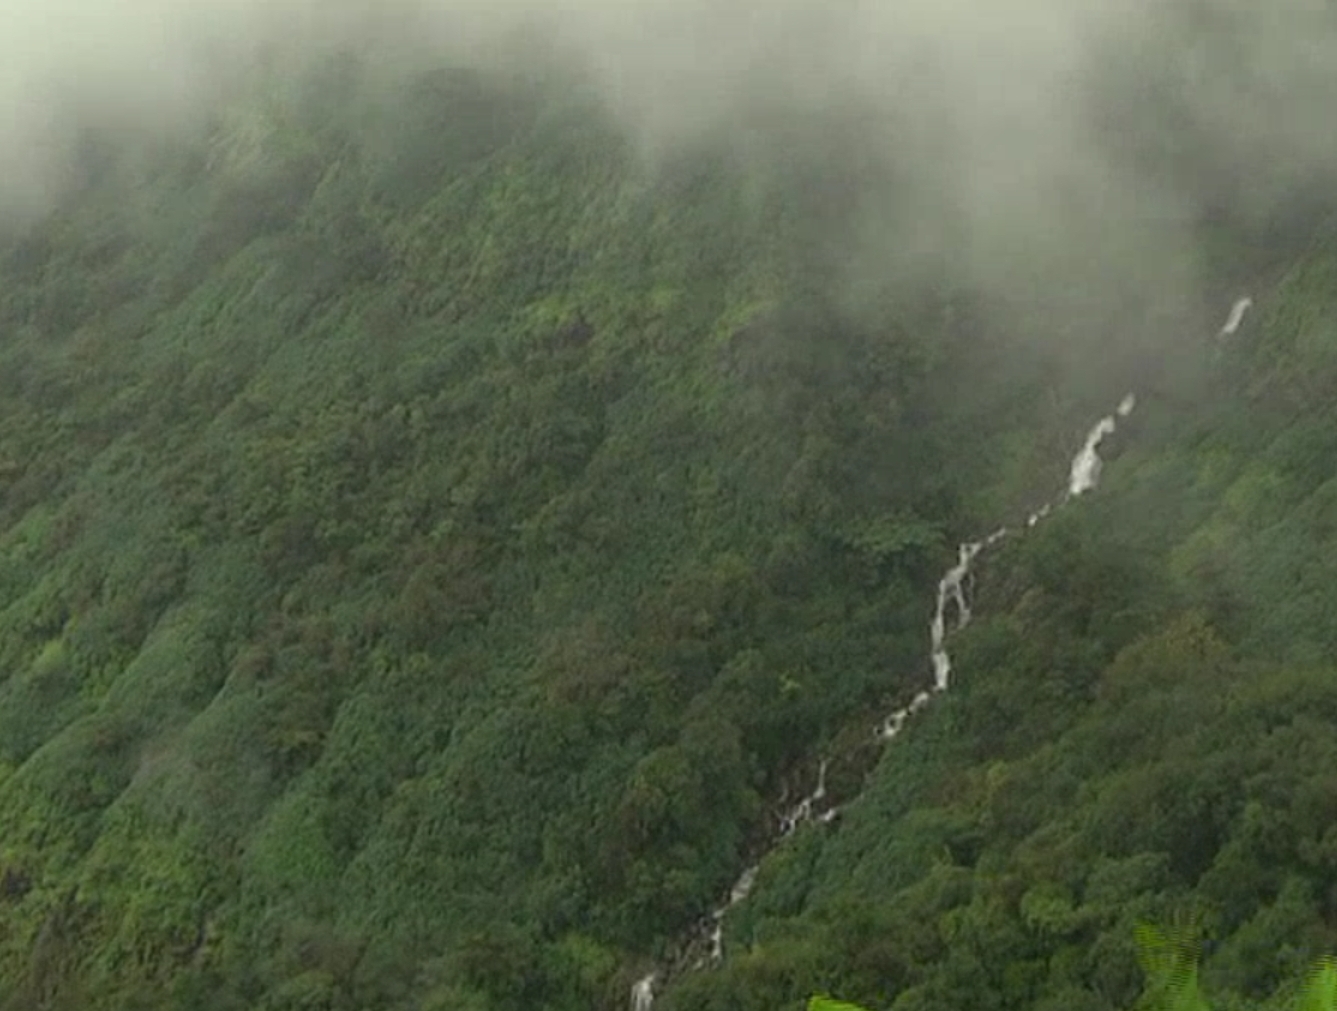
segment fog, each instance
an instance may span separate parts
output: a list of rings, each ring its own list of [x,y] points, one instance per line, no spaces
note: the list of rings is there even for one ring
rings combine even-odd
[[[1152,324],[1178,312],[1199,287],[1198,266],[1183,224],[1213,208],[1263,220],[1307,186],[1325,185],[1337,160],[1337,133],[1329,125],[1337,84],[1337,16],[1319,0],[902,0],[548,0],[361,4],[346,0],[0,0],[0,207],[32,209],[47,205],[59,185],[73,122],[91,119],[147,136],[189,124],[262,53],[287,65],[342,45],[377,38],[391,63],[436,59],[482,63],[510,58],[538,38],[587,72],[651,162],[713,131],[743,134],[750,117],[862,117],[866,147],[896,167],[897,192],[866,191],[856,242],[870,274],[945,257],[993,292],[1025,303],[1034,291],[1068,292],[1090,293],[1095,276],[1110,313],[1133,306]]]

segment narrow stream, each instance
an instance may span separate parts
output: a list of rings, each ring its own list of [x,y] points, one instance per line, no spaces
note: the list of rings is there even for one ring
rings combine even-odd
[[[983,539],[959,544],[957,560],[938,582],[935,611],[930,624],[930,655],[933,672],[932,688],[917,692],[908,704],[885,718],[875,732],[884,741],[894,740],[911,717],[931,703],[933,695],[948,690],[952,668],[947,646],[949,608],[954,608],[953,632],[965,628],[973,617],[965,587],[973,564],[980,554],[1014,532],[1009,527],[1000,527]],[[723,960],[723,923],[728,910],[748,897],[755,882],[761,860],[795,832],[799,826],[810,821],[829,822],[839,814],[836,806],[820,807],[827,797],[826,774],[829,762],[824,758],[819,765],[817,783],[813,791],[780,817],[775,838],[763,856],[744,870],[721,905],[714,910],[684,947],[704,949],[701,955],[689,963],[692,970]],[[1136,407],[1136,396],[1129,392],[1112,413],[1099,419],[1088,433],[1082,447],[1072,459],[1067,486],[1063,494],[1030,514],[1024,528],[1033,528],[1055,510],[1098,486],[1103,463],[1098,451],[1103,440],[1116,432],[1119,419],[1127,418]],[[661,978],[657,969],[638,980],[631,989],[631,1011],[652,1011],[655,985]],[[1254,300],[1247,296],[1236,299],[1217,337],[1235,335]]]
[[[879,727],[878,734],[884,740],[891,740],[901,731],[909,718],[930,703],[933,694],[947,691],[952,668],[950,656],[946,649],[948,610],[954,606],[955,616],[954,632],[963,629],[971,621],[972,613],[965,591],[965,583],[979,554],[1013,533],[1009,527],[1000,527],[983,539],[959,545],[957,562],[939,580],[935,613],[930,624],[930,653],[934,677],[932,689],[918,692],[908,705],[890,714]],[[1117,419],[1129,417],[1136,405],[1136,397],[1130,393],[1122,400],[1113,413],[1100,419],[1088,433],[1083,446],[1072,460],[1068,485],[1064,494],[1054,502],[1046,503],[1028,517],[1026,528],[1034,527],[1056,508],[1095,488],[1099,480],[1102,463],[1098,450],[1104,439],[1116,431]]]

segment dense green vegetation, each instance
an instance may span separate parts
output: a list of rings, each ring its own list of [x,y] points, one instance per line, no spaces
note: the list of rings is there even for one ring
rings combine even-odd
[[[1285,249],[1291,269],[1244,338],[1221,349],[1183,341],[1095,496],[992,555],[978,579],[981,619],[955,642],[959,684],[878,759],[869,728],[924,681],[931,589],[956,542],[1051,495],[1085,426],[1141,369],[1136,346],[1085,381],[992,316],[983,297],[938,276],[853,285],[865,187],[894,182],[894,165],[848,158],[861,120],[763,125],[748,156],[712,137],[651,167],[574,83],[429,71],[389,83],[336,60],[313,77],[264,81],[192,138],[133,153],[90,133],[76,186],[54,213],[4,239],[0,279],[0,1008],[569,1009],[622,1006],[630,984],[719,898],[769,834],[773,810],[828,753],[837,797],[856,798],[833,828],[808,827],[764,863],[756,893],[729,918],[723,966],[674,981],[659,998],[664,1008],[793,1008],[818,989],[883,1007],[1124,1009],[1140,992],[1132,923],[1189,912],[1211,925],[1205,978],[1244,1006],[1334,946],[1337,603],[1328,578],[1337,502],[1325,462],[1337,457],[1334,259]]]
[[[1143,918],[1195,917],[1212,942],[1202,970],[1207,984],[1241,1006],[1264,999],[1334,945],[1334,704],[1333,640],[1337,611],[1328,579],[1334,484],[1325,462],[1337,452],[1326,359],[1334,332],[1331,261],[1315,252],[1271,294],[1253,339],[1228,346],[1217,363],[1217,401],[1148,423],[1107,471],[1104,491],[999,552],[982,580],[986,615],[957,640],[957,686],[893,747],[834,837],[806,839],[764,867],[755,897],[731,923],[735,954],[724,971],[682,985],[672,1007],[770,1008],[791,1000],[794,987],[837,992],[878,1007],[1131,1007],[1140,992],[1132,925]]]
[[[1209,1011],[1210,1005],[1203,995],[1199,978],[1200,960],[1200,938],[1192,925],[1180,925],[1167,931],[1148,924],[1139,924],[1135,934],[1140,963],[1145,975],[1144,990],[1137,1006],[1145,1011]],[[1337,1003],[1337,962],[1329,955],[1314,961],[1300,985],[1289,987],[1278,995],[1277,1006],[1303,1011],[1327,1011]],[[867,1011],[858,1005],[815,994],[807,1003],[808,1011]]]

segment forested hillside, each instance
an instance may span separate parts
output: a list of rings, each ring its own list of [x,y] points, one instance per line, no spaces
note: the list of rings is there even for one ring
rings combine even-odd
[[[1130,1008],[1140,989],[1131,925],[1141,918],[1198,917],[1215,938],[1204,979],[1245,1006],[1337,943],[1337,609],[1330,548],[1337,535],[1337,262],[1320,218],[1200,223],[1206,305],[1173,338],[1148,331],[1111,342],[1110,302],[1063,292],[1063,333],[1037,336],[940,263],[880,274],[865,263],[869,188],[895,185],[897,166],[863,145],[866,110],[758,125],[746,146],[710,132],[651,162],[579,81],[546,69],[506,75],[437,68],[386,76],[349,57],[254,82],[193,134],[132,147],[90,128],[57,208],[4,234],[0,260],[0,1008],[576,1010],[619,1007],[773,840],[776,814],[811,784],[823,756],[840,820],[802,827],[762,863],[755,891],[727,917],[724,960],[661,988],[657,1009],[796,1009],[814,989],[896,1009]],[[1143,402],[1111,447],[1101,489],[988,555],[973,585],[977,621],[953,640],[954,688],[883,750],[871,728],[930,679],[926,642],[934,585],[958,544],[1051,499],[1089,423],[1134,386]],[[1238,334],[1214,340],[1222,315],[1242,282],[1258,302]]]

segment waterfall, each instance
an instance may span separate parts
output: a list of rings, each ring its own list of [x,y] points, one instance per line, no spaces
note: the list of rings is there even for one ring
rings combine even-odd
[[[631,1011],[652,1011],[654,998],[653,986],[657,975],[652,972],[636,982],[631,990]]]
[[[814,805],[826,798],[826,787],[825,782],[828,763],[824,758],[819,765],[818,779],[814,791],[806,796],[789,812],[780,817],[779,829],[781,838],[787,837],[795,831],[799,825],[812,819]]]
[[[707,961],[716,962],[723,960],[723,921],[726,913],[733,907],[747,898],[753,887],[760,865],[755,863],[746,868],[731,888],[727,899],[724,903],[713,910],[708,921],[708,955],[697,960],[695,967],[700,969]],[[793,834],[801,824],[814,820],[824,823],[830,822],[838,814],[834,807],[818,813],[816,808],[827,796],[826,777],[829,762],[824,759],[819,765],[817,782],[812,792],[803,797],[794,807],[780,816],[778,823],[778,837],[777,842]]]
[[[947,691],[951,673],[951,660],[946,647],[949,609],[954,609],[954,632],[963,629],[973,617],[965,587],[975,560],[984,551],[1011,534],[1011,529],[1003,526],[981,540],[960,544],[956,561],[938,581],[935,612],[930,623],[930,655],[933,672],[932,690],[920,690],[907,705],[889,715],[877,728],[877,735],[886,742],[896,737],[911,717],[930,704],[934,694]],[[1071,461],[1067,489],[1058,499],[1045,503],[1028,516],[1025,526],[1032,529],[1061,506],[1097,487],[1103,463],[1098,451],[1102,442],[1116,431],[1119,419],[1127,418],[1136,408],[1136,396],[1129,392],[1110,415],[1100,418],[1087,434],[1084,444]],[[760,863],[749,865],[731,889],[727,900],[709,915],[696,937],[704,937],[709,954],[696,960],[692,968],[723,960],[723,922],[727,911],[750,895]],[[779,819],[778,834],[772,848],[794,833],[800,824],[814,820],[828,824],[840,811],[834,805],[815,815],[815,809],[827,797],[826,780],[828,760],[820,761],[815,789]],[[631,1011],[653,1011],[655,972],[636,982],[631,991]],[[1219,335],[1226,336],[1236,332],[1253,301],[1247,295],[1236,300]]]
[[[1117,426],[1114,414],[1101,419],[1091,430],[1082,449],[1072,461],[1067,498],[1078,496],[1094,488],[1098,482],[1102,465],[1102,461],[1098,454],[1098,448],[1103,439],[1114,432]],[[1116,414],[1120,417],[1126,417],[1134,410],[1136,399],[1130,392],[1116,408]]]
[[[907,705],[889,715],[880,725],[877,732],[883,740],[890,740],[897,736],[909,718],[929,704],[933,694],[946,691],[950,682],[951,660],[946,648],[948,610],[955,609],[955,630],[964,629],[973,616],[964,587],[972,565],[980,553],[1011,534],[1010,528],[1001,527],[984,539],[959,545],[957,561],[938,582],[935,614],[930,623],[930,654],[934,678],[932,691],[919,691]],[[1102,463],[1098,450],[1102,441],[1116,430],[1118,418],[1125,418],[1135,409],[1136,397],[1130,393],[1123,398],[1113,413],[1100,419],[1088,433],[1083,445],[1071,462],[1067,492],[1056,502],[1046,503],[1029,515],[1025,526],[1030,529],[1050,515],[1054,507],[1093,489],[1098,482]]]
[[[1231,309],[1227,319],[1218,335],[1222,337],[1232,335],[1237,331],[1247,310],[1251,308],[1253,304],[1252,298],[1245,296],[1236,300]]]

